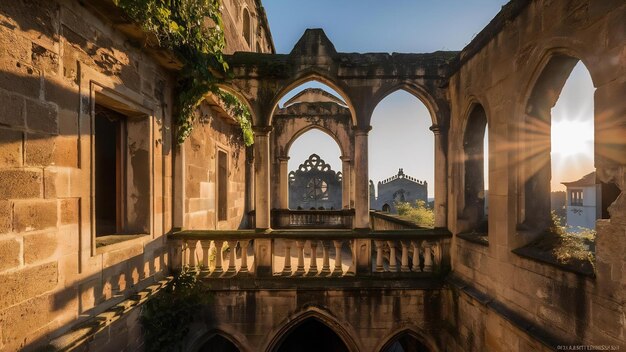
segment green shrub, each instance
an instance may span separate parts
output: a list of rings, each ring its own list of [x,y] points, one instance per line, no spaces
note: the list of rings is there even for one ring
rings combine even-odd
[[[210,302],[211,298],[207,290],[207,286],[198,280],[196,271],[184,270],[171,281],[160,291],[146,302],[142,309],[140,320],[143,328],[146,352],[169,351],[182,351],[184,338],[188,334],[190,325],[194,317],[201,308]]]
[[[434,213],[433,209],[427,207],[425,201],[421,200],[416,200],[414,204],[407,202],[400,202],[396,203],[396,207],[398,214],[405,217],[414,222],[420,226],[427,227],[434,227]]]

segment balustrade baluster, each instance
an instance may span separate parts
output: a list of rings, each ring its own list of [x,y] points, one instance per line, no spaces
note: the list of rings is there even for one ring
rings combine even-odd
[[[189,251],[189,265],[190,269],[196,270],[197,265],[196,256],[197,240],[192,240],[190,244]]]
[[[209,274],[210,272],[209,261],[210,241],[206,240],[201,240],[203,241],[200,241],[202,249],[202,260],[201,271],[205,276]]]
[[[349,240],[348,243],[348,247],[351,251],[351,255],[350,257],[351,263],[346,273],[345,272],[345,276],[355,276],[356,274],[356,266],[357,262],[356,253],[356,240]]]
[[[301,276],[305,273],[304,264],[304,248],[306,241],[304,240],[297,240],[296,243],[298,257],[297,268],[295,274],[294,272],[294,276]]]
[[[419,251],[420,245],[421,247],[420,241],[411,241],[411,244],[413,248],[412,266],[411,270],[415,272],[421,271],[420,270],[420,261],[419,257],[420,249]]]
[[[186,252],[188,244],[186,240],[183,240],[181,244],[181,270],[184,269],[187,264],[186,257]]]
[[[426,272],[432,272],[433,268],[432,263],[433,265],[432,256],[432,249],[431,245],[428,241],[424,241],[423,243],[424,253],[424,267],[423,271]]]
[[[330,274],[329,254],[330,248],[330,242],[328,241],[322,241],[323,251],[323,264],[322,269],[320,273],[321,276],[326,276]]]
[[[214,272],[213,270],[212,275],[218,275],[223,273],[222,262],[222,256],[223,240],[216,240],[214,242],[216,250],[215,259],[216,266]]]
[[[241,242],[240,240],[241,254],[241,266],[239,272],[239,274],[245,274],[249,273],[248,268],[247,260],[248,260],[247,256],[248,248],[250,240],[242,240]]]
[[[389,271],[392,272],[397,272],[398,270],[396,254],[396,245],[395,241],[387,241],[387,243],[390,249],[389,266]]]
[[[401,271],[404,272],[410,272],[409,263],[409,243],[406,241],[400,241],[402,248],[401,267]]]
[[[342,249],[343,241],[339,240],[334,240],[335,254],[335,264],[334,269],[331,275],[334,276],[342,276],[343,274],[341,253]]]
[[[382,272],[384,271],[383,260],[383,250],[384,242],[380,240],[377,240],[373,242],[375,242],[376,252],[376,266],[375,271],[378,272]]]
[[[236,251],[237,241],[235,240],[229,240],[231,241],[227,241],[229,248],[229,263],[228,268],[226,272],[229,274],[233,274],[233,276],[236,272],[236,261],[235,263],[236,255]]]
[[[311,253],[309,270],[307,274],[309,276],[314,276],[318,274],[317,265],[317,251],[318,241],[316,240],[312,240],[310,241],[311,249]]]
[[[284,265],[282,273],[282,275],[286,276],[290,276],[292,275],[291,262],[291,251],[290,251],[292,243],[292,240],[284,240],[285,253],[284,260]]]

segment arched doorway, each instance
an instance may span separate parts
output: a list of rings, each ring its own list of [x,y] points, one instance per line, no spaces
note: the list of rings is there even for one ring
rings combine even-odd
[[[197,351],[200,352],[238,352],[240,351],[233,342],[222,336],[223,335],[216,334],[203,344]]]
[[[380,352],[432,352],[429,348],[416,338],[408,333],[404,333],[389,342]]]
[[[331,329],[319,320],[314,318],[308,318],[289,332],[283,339],[275,350],[277,352],[318,352],[322,351],[327,352],[349,352],[348,348],[341,338]]]

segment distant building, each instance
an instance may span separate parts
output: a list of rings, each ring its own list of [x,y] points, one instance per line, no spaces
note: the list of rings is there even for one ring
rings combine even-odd
[[[601,217],[601,209],[596,205],[601,204],[601,185],[596,183],[595,171],[584,176],[578,180],[570,182],[562,182],[566,187],[566,225],[570,230],[575,232],[582,228],[595,229],[595,220]]]
[[[395,204],[399,202],[406,202],[413,203],[417,200],[423,200],[426,204],[428,201],[427,182],[419,180],[405,174],[402,168],[400,168],[398,174],[377,183],[377,193],[374,192],[374,184],[370,181],[370,207],[374,209],[386,211],[393,213],[397,212]]]

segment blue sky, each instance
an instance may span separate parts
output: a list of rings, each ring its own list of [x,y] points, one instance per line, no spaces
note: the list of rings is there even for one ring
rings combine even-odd
[[[376,0],[264,0],[263,4],[266,10],[277,53],[289,53],[306,28],[322,28],[339,52],[430,52],[440,50],[461,50],[498,12],[507,0],[400,0],[386,1]],[[431,123],[429,114],[424,106],[418,99],[403,91],[398,91],[385,98],[377,107],[372,118],[372,130],[369,136],[369,155],[370,163],[369,176],[375,183],[397,173],[398,168],[403,168],[405,173],[429,183],[429,197],[433,197],[434,175],[434,142],[432,133],[428,129]],[[312,153],[317,153],[337,171],[341,170],[339,147],[330,137],[316,130],[312,130],[295,141],[290,151],[289,169],[293,170]],[[568,120],[573,111],[593,111],[593,88],[578,89],[580,84],[588,84],[588,76],[583,67],[576,70],[568,82],[574,87],[565,89],[554,111],[554,122]],[[570,173],[565,176],[557,170],[553,170],[553,187],[559,188],[560,181],[566,181],[590,171],[586,162],[575,175]],[[298,87],[286,95],[284,101],[306,87],[321,87],[332,92],[327,86],[314,82]],[[567,163],[565,158],[556,156],[552,166],[572,165],[572,158]],[[566,101],[574,101],[584,108],[578,108]],[[577,113],[575,118],[585,120],[584,116]],[[592,160],[592,154],[587,159]]]

